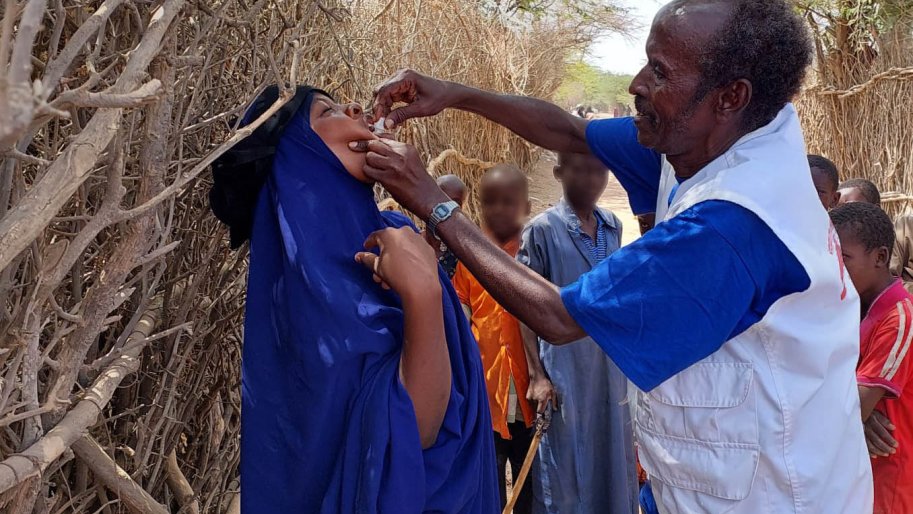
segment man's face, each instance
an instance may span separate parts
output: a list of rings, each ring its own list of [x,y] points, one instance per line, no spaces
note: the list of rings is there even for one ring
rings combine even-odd
[[[716,122],[714,111],[714,95],[709,94],[699,101],[696,97],[702,77],[700,65],[701,51],[724,22],[730,8],[722,3],[703,5],[685,5],[681,2],[673,2],[662,9],[654,21],[646,46],[648,63],[634,78],[628,90],[634,95],[637,113],[635,124],[638,130],[638,142],[663,154],[674,156],[688,152],[704,141]]]
[[[824,172],[816,168],[811,168],[811,174],[814,185],[820,200],[825,209],[829,210],[837,206],[839,196],[833,184]]]

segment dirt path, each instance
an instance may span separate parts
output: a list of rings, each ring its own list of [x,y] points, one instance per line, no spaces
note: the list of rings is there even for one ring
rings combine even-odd
[[[553,154],[546,152],[531,172],[530,194],[532,198],[532,211],[534,216],[558,202],[562,193],[560,185],[553,177],[553,168],[556,162]],[[622,244],[627,244],[640,236],[637,222],[629,207],[626,194],[614,176],[610,175],[608,185],[599,202],[599,206],[612,211],[621,221],[623,225],[623,233]]]

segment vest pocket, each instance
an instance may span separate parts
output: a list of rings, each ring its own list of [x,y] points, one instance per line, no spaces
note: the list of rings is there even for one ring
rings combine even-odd
[[[688,440],[662,435],[638,426],[638,441],[642,448],[641,459],[650,476],[674,489],[663,492],[686,503],[708,504],[708,499],[701,499],[699,495],[689,494],[685,491],[701,493],[724,500],[739,501],[748,497],[758,466],[760,451],[759,445]],[[727,502],[711,502],[722,508]]]
[[[738,362],[700,362],[688,368],[641,397],[640,411],[637,418],[641,425],[657,434],[701,441],[748,444],[759,444],[756,405],[753,388],[753,371],[750,363]]]
[[[641,394],[637,413],[635,430],[642,449],[642,463],[650,475],[665,484],[664,499],[689,504],[695,502],[706,507],[715,505],[706,512],[725,512],[733,502],[745,499],[750,492],[758,466],[760,451],[756,400],[753,385],[753,369],[750,362],[700,362],[679,373],[650,392]]]

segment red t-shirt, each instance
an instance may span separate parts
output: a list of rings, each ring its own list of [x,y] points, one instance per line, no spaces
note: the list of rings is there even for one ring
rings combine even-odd
[[[913,514],[913,390],[904,395],[904,390],[913,372],[910,364],[913,358],[909,351],[913,340],[913,297],[904,288],[901,280],[897,280],[875,300],[861,324],[861,344],[860,359],[857,368],[857,380],[860,385],[885,388],[886,394],[875,407],[890,419],[896,428],[893,434],[899,445],[894,456],[872,459],[875,493],[875,503],[874,514]]]

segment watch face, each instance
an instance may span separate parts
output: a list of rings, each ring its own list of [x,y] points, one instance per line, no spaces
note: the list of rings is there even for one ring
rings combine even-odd
[[[434,214],[438,217],[442,217],[446,215],[449,211],[449,210],[446,205],[438,205],[434,210]]]

